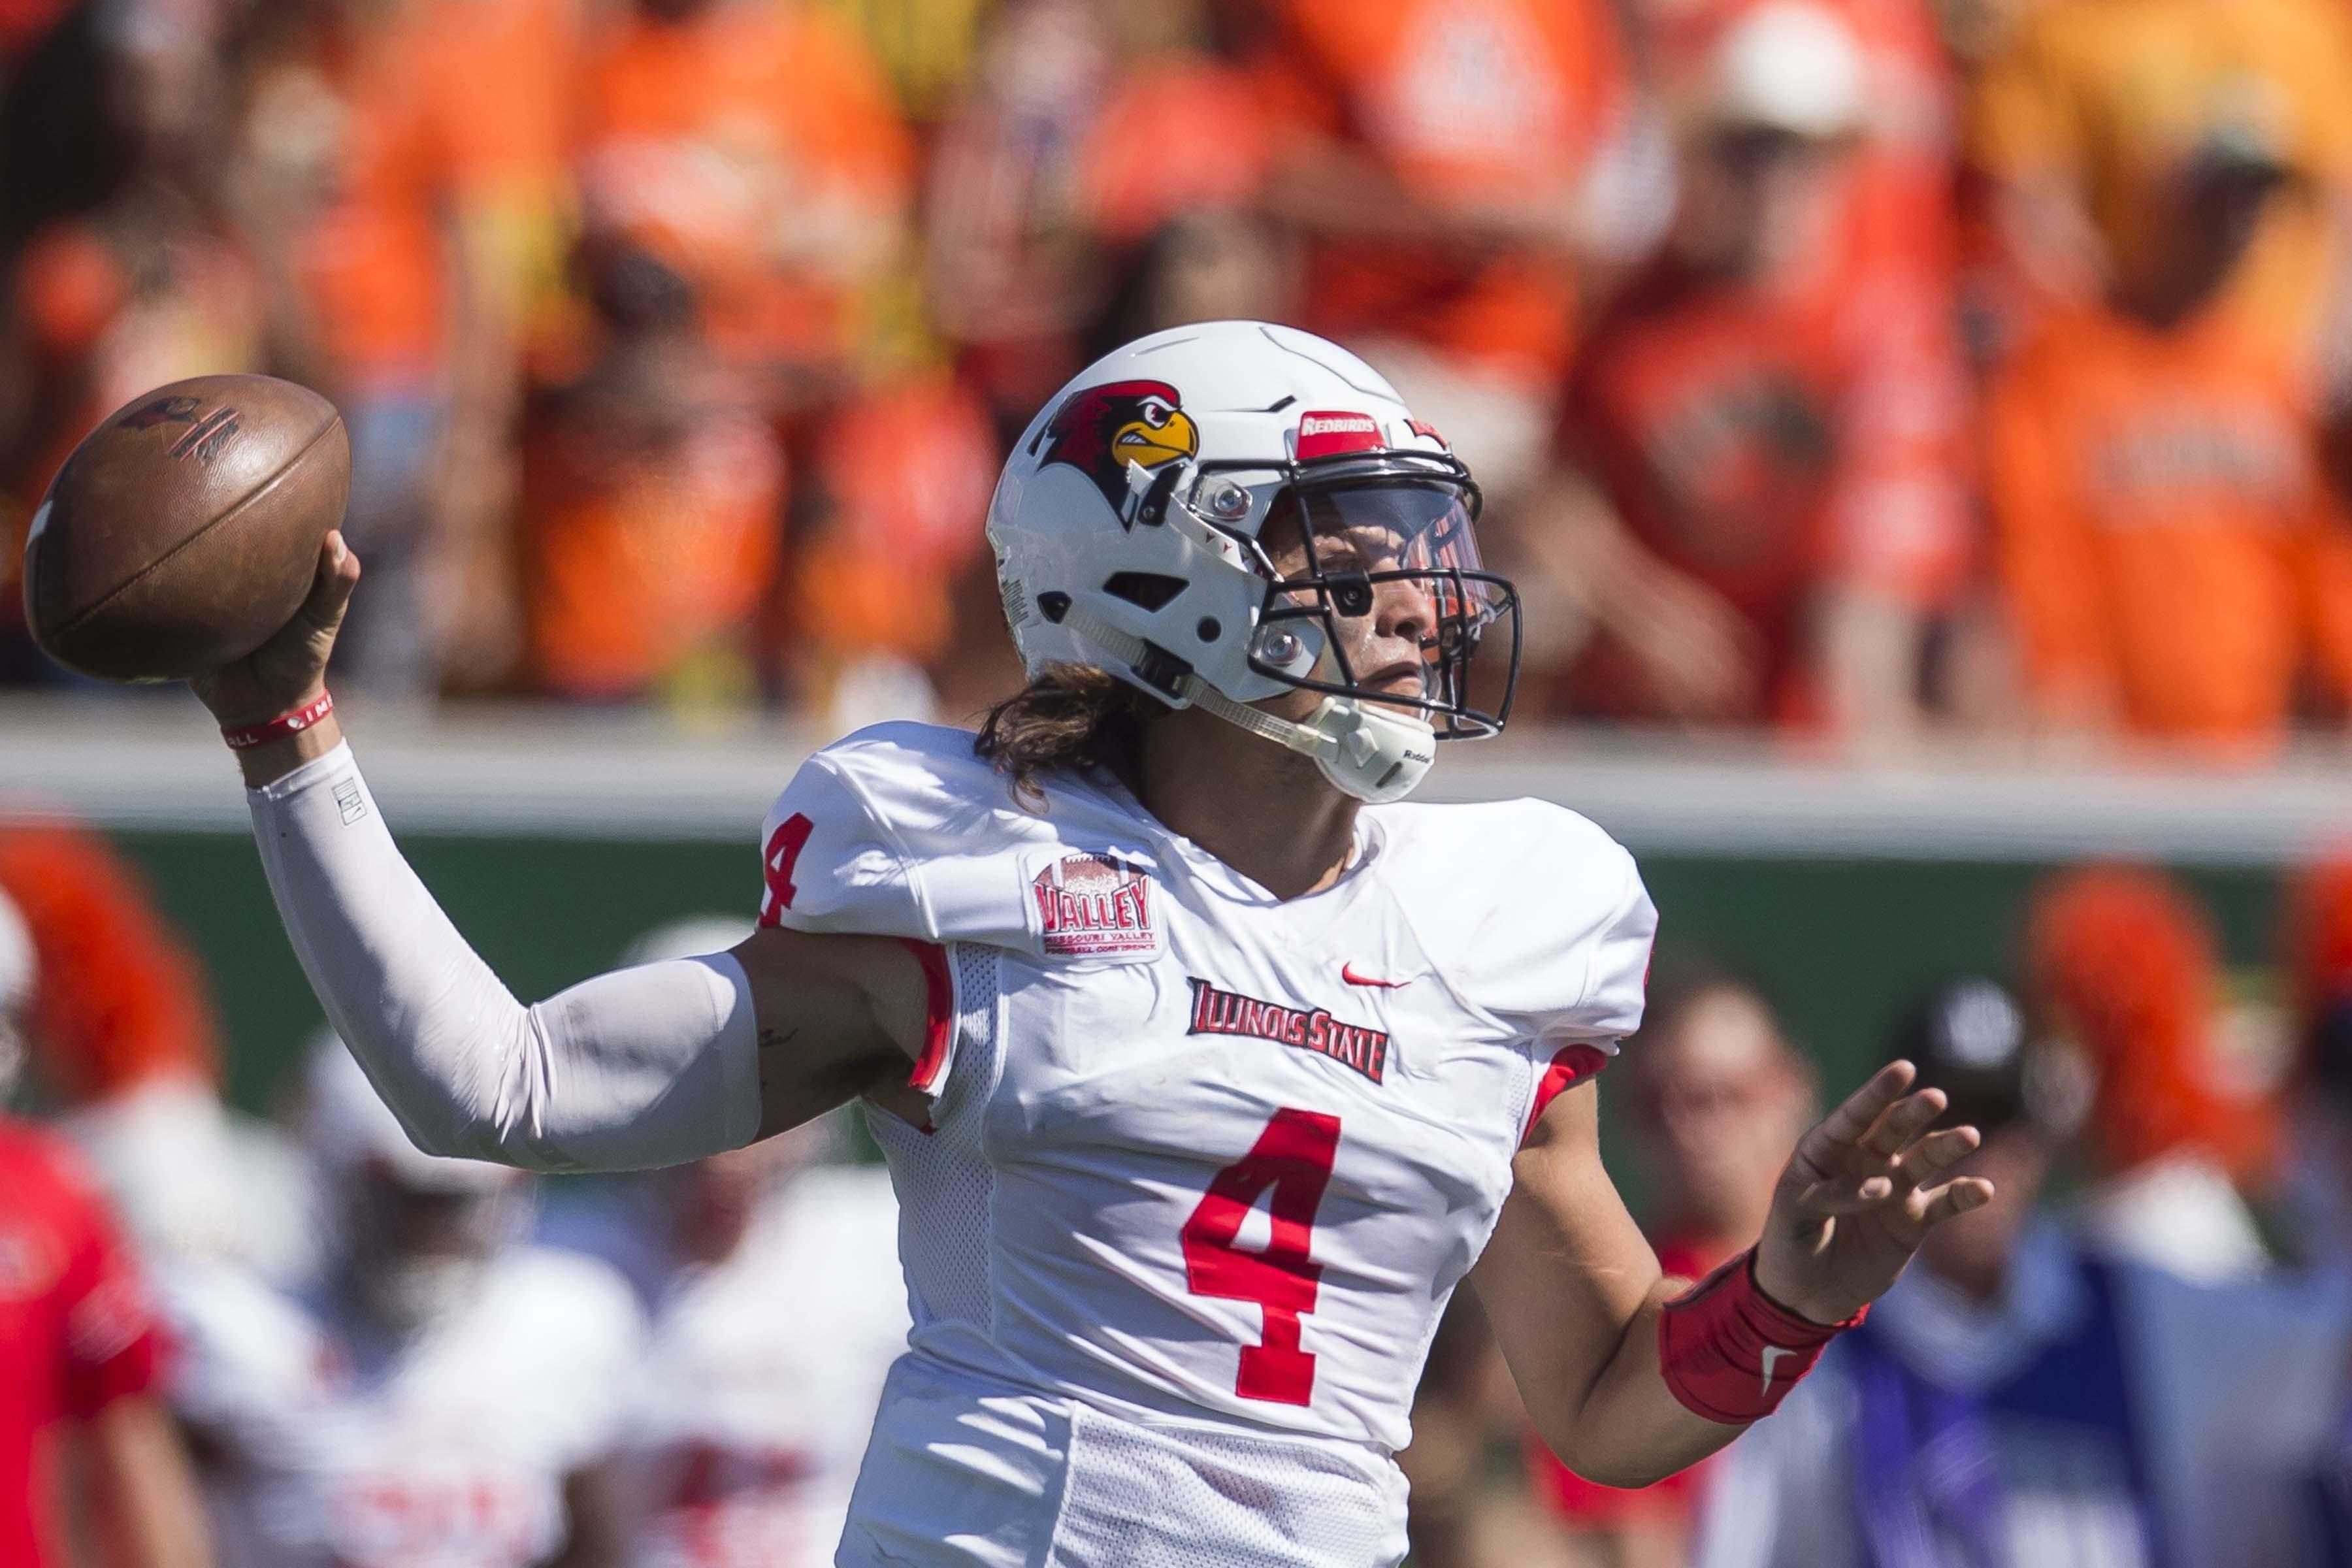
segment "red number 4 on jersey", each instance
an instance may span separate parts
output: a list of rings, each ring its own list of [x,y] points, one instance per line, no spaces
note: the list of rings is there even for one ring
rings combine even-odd
[[[780,910],[791,908],[798,890],[793,879],[794,867],[812,833],[814,823],[805,814],[795,813],[780,824],[765,846],[765,879],[767,898],[762,910],[761,924],[770,926],[777,925]]]
[[[1335,1161],[1341,1121],[1335,1116],[1285,1107],[1276,1112],[1247,1155],[1219,1171],[1181,1233],[1189,1289],[1196,1295],[1257,1302],[1264,1310],[1263,1343],[1241,1350],[1236,1391],[1241,1397],[1300,1405],[1310,1403],[1316,1358],[1301,1348],[1301,1317],[1316,1308],[1321,1267],[1310,1258],[1313,1224]],[[1244,1219],[1260,1194],[1272,1186],[1270,1239],[1262,1253],[1242,1250],[1234,1246]]]

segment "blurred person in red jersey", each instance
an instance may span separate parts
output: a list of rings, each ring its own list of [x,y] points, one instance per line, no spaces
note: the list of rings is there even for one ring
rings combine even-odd
[[[1542,563],[1551,592],[1581,605],[1593,634],[1583,647],[1546,649],[1570,706],[1608,717],[1698,723],[1772,722],[1866,738],[1901,734],[1919,722],[1925,631],[1958,587],[1969,548],[1962,422],[1968,408],[1948,307],[1948,247],[1931,238],[1904,265],[1888,260],[1894,215],[1921,207],[1916,174],[1867,162],[1874,111],[1870,63],[1853,27],[1834,10],[1792,0],[1729,11],[1673,82],[1682,174],[1679,204],[1664,249],[1595,323],[1569,390],[1559,445],[1567,470],[1521,525],[1521,548]]]
[[[2222,296],[2291,170],[2257,123],[2223,121],[2146,198],[2142,241],[2114,276],[2105,300],[2052,310],[2038,337],[2001,374],[1990,405],[1989,478],[2000,569],[2032,722],[2058,733],[2184,742],[2227,756],[2261,755],[2280,742],[2305,676],[2318,675],[2338,710],[2352,688],[2352,528],[2321,469],[2307,406],[2259,335]]]
[[[2216,285],[2218,309],[2237,319],[2298,400],[2307,403],[2319,382],[2340,378],[2339,353],[2347,194],[2352,187],[2352,18],[2333,0],[2049,0],[2024,8],[1976,84],[1971,139],[1976,164],[1989,182],[1993,224],[2021,287],[2011,307],[2024,318],[2011,329],[2029,338],[2040,312],[2096,305],[2133,274],[2143,254],[2170,250],[2178,173],[2206,143],[2218,109],[2263,131],[2294,179],[2281,199],[2265,205]]]
[[[105,415],[151,387],[194,374],[258,367],[267,310],[261,274],[235,226],[227,189],[231,167],[216,152],[228,129],[218,20],[206,0],[135,0],[81,8],[56,33],[0,120],[12,146],[0,155],[0,182],[14,188],[0,221],[0,622],[21,626],[17,569],[31,512],[71,447]]]
[[[343,679],[407,698],[488,679],[512,661],[516,638],[509,538],[516,478],[513,447],[525,340],[555,309],[568,195],[562,153],[577,27],[572,0],[267,0],[244,16],[241,126],[232,146],[239,171],[239,212],[269,273],[274,364],[336,399],[351,431],[354,474],[346,529],[385,564],[373,606],[355,616],[341,658]]]
[[[957,352],[959,370],[984,396],[1009,442],[1038,403],[1089,357],[1087,323],[1110,307],[1131,254],[1173,217],[1191,209],[1246,207],[1260,195],[1274,153],[1265,107],[1249,72],[1231,62],[1261,26],[1253,7],[1201,0],[1135,7],[1100,0],[1010,0],[985,25],[973,78],[943,126],[929,175],[925,230],[929,313]]]
[[[1655,132],[1642,117],[1619,11],[1596,0],[1412,0],[1375,6],[1347,0],[1280,0],[1255,63],[1275,116],[1267,207],[1311,242],[1300,325],[1352,342],[1406,394],[1421,416],[1454,437],[1490,496],[1507,499],[1537,478],[1561,377],[1575,341],[1580,282],[1622,265],[1655,240],[1667,184]]]
[[[1908,1013],[1890,1041],[1983,1137],[1960,1165],[1996,1183],[1994,1201],[1932,1238],[1862,1327],[1826,1353],[1812,1383],[1725,1455],[1706,1500],[1697,1568],[2169,1568],[2174,1564],[2289,1564],[2299,1523],[2298,1487],[2326,1407],[2312,1395],[2315,1370],[2333,1363],[2350,1323],[2344,1279],[2264,1275],[2207,1284],[2103,1245],[2095,1202],[2088,1233],[2037,1206],[2074,1120],[2066,1077],[2005,986],[1969,975],[1938,985]]]
[[[2276,1142],[2273,1109],[2230,1076],[2216,1040],[2221,1007],[2215,939],[2208,914],[2179,883],[2154,868],[2116,866],[2079,868],[2057,874],[2034,891],[2025,923],[2030,1006],[2039,1029],[2063,1054],[2056,1059],[2085,1075],[2088,1099],[2084,1145],[2090,1182],[2080,1201],[2081,1229],[2090,1248],[2171,1270],[2191,1279],[2218,1279],[2261,1270],[2269,1256],[2237,1184],[2268,1180]]]
[[[205,1568],[212,1560],[195,1488],[170,1418],[155,1396],[162,1349],[144,1286],[100,1197],[64,1143],[26,1122],[0,1118],[0,1560],[16,1568],[107,1564],[110,1568]],[[12,1089],[32,1029],[37,960],[33,933],[5,893],[0,893],[0,1100]]]
[[[1816,1110],[1811,1065],[1790,1044],[1767,1000],[1748,984],[1701,965],[1679,973],[1663,970],[1654,980],[1638,1056],[1632,1056],[1628,1123],[1635,1153],[1656,1197],[1645,1228],[1666,1273],[1699,1280],[1733,1255],[1769,1207],[1775,1182]],[[1610,1488],[1581,1479],[1531,1439],[1526,1446],[1536,1489],[1555,1521],[1597,1563],[1612,1568],[1669,1568],[1688,1562],[1695,1515],[1719,1459],[1715,1458],[1640,1491]]]
[[[0,822],[0,892],[22,912],[39,958],[40,982],[29,998],[31,1063],[37,1083],[63,1110],[58,1129],[76,1144],[144,1254],[157,1260],[223,1256],[273,1273],[299,1268],[310,1245],[299,1163],[274,1128],[226,1110],[219,1096],[220,1058],[217,1024],[199,963],[132,866],[95,832],[61,820]]]
[[[220,1553],[241,1568],[619,1568],[625,1536],[607,1468],[619,1408],[640,1349],[640,1318],[625,1282],[592,1258],[524,1244],[532,1182],[512,1169],[421,1153],[379,1100],[341,1042],[328,1033],[314,1043],[303,1072],[300,1119],[324,1241],[316,1272],[298,1281],[270,1281],[230,1262],[190,1260],[162,1274],[179,1356],[168,1396],[193,1437]]]

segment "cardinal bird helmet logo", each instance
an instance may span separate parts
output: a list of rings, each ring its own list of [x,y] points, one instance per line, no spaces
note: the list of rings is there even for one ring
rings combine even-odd
[[[1041,466],[1064,462],[1089,477],[1125,525],[1129,516],[1128,466],[1131,463],[1149,471],[1198,455],[1199,429],[1181,407],[1181,397],[1174,386],[1154,380],[1129,380],[1084,388],[1068,396],[1047,423],[1040,437],[1044,445]]]

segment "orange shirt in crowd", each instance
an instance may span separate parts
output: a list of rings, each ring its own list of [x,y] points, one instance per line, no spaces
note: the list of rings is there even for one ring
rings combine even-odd
[[[1763,710],[1746,718],[1802,723],[1816,712],[1805,635],[1814,594],[1825,583],[1854,587],[1928,611],[1957,589],[1969,555],[1962,390],[1937,300],[1877,294],[1841,274],[1796,296],[1705,280],[1667,258],[1630,286],[1593,328],[1564,408],[1561,447],[1598,481],[1632,535],[1668,565],[1711,586],[1747,618],[1765,652]],[[1604,643],[1578,677],[1580,705],[1622,718],[1645,716],[1649,704],[1632,669]]]
[[[1977,157],[1994,178],[2014,184],[2057,178],[2079,191],[2112,254],[2127,258],[2145,249],[2152,189],[2217,126],[2245,128],[2271,140],[2309,186],[2274,201],[2232,287],[2232,308],[2247,311],[2266,342],[2305,374],[2336,253],[2325,205],[2352,179],[2352,18],[2339,0],[2049,0],[2030,12],[1979,81],[1973,132]]]
[[[785,474],[782,450],[765,424],[747,412],[721,407],[679,411],[634,432],[583,403],[568,408],[559,396],[527,443],[523,483],[528,650],[540,689],[575,699],[611,700],[647,695],[695,652],[741,637],[772,581],[778,557]]]
[[[2352,691],[2352,533],[2317,468],[2310,430],[2287,379],[2252,335],[2219,313],[2164,334],[2103,310],[2085,309],[2053,321],[1996,385],[1990,416],[1990,477],[2001,572],[2034,700],[2061,721],[2105,720],[2142,734],[2259,746],[2280,734],[2299,670],[2315,662],[2338,693]]]
[[[578,160],[592,221],[631,235],[697,287],[707,334],[721,353],[748,363],[833,363],[851,356],[866,340],[862,293],[885,265],[913,196],[912,141],[877,63],[856,32],[812,5],[722,1],[679,23],[625,11],[595,41],[583,81]]]
[[[1376,156],[1417,199],[1471,222],[1482,209],[1543,202],[1567,215],[1599,149],[1627,106],[1625,54],[1612,9],[1600,0],[1406,0],[1381,5],[1353,0],[1281,0],[1279,40],[1265,71],[1278,153],[1284,138],[1332,138]],[[1458,360],[1539,384],[1563,372],[1572,342],[1575,295],[1571,265],[1561,256],[1485,246],[1423,247],[1333,238],[1316,247],[1302,325],[1341,340],[1402,334]]]
[[[1000,458],[985,405],[950,375],[916,376],[854,399],[827,421],[818,438],[815,460],[825,514],[821,536],[800,542],[785,636],[821,661],[887,652],[920,663],[946,653],[954,626],[950,589],[959,574],[982,556],[983,540],[972,522],[986,512]]]
[[[431,383],[445,363],[454,294],[446,259],[453,220],[468,233],[467,258],[503,275],[468,279],[467,288],[499,288],[525,316],[548,308],[560,276],[565,174],[563,142],[576,29],[572,0],[398,0],[388,16],[341,42],[342,143],[331,172],[335,195],[300,239],[296,258],[330,366],[343,384],[365,389],[413,390]]]
[[[1139,242],[1190,207],[1245,205],[1259,195],[1275,151],[1262,96],[1249,74],[1213,58],[1171,52],[1145,61],[1115,85],[1108,101],[1093,118],[1080,159],[1081,214],[1099,236],[1117,244]],[[1192,155],[1182,151],[1213,146],[1214,156]]]

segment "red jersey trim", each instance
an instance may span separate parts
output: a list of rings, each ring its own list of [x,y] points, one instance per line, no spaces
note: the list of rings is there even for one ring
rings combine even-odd
[[[927,1094],[936,1093],[950,1060],[955,1017],[952,980],[944,946],[908,938],[898,939],[922,966],[927,990],[926,1043],[908,1077],[908,1086]]]
[[[1523,1145],[1545,1110],[1559,1095],[1575,1084],[1596,1076],[1608,1062],[1608,1054],[1590,1044],[1571,1044],[1554,1055],[1538,1085],[1521,1138]]]

